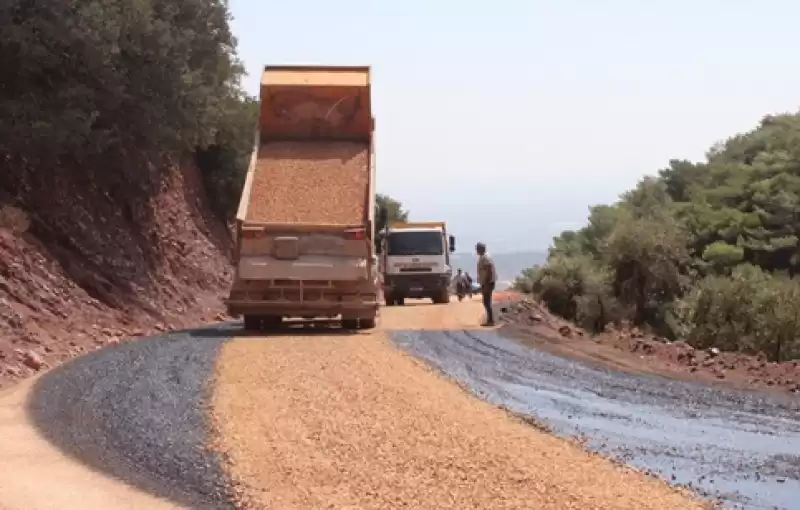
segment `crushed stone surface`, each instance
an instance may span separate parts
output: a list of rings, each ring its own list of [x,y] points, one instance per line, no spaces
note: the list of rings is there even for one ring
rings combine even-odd
[[[223,467],[234,483],[241,508],[307,509],[312,508],[592,509],[683,509],[706,508],[705,504],[668,486],[665,482],[615,465],[569,441],[549,435],[476,398],[393,346],[382,330],[341,335],[330,329],[326,333],[237,338],[223,345],[217,362],[211,410],[216,435],[212,446],[227,458]],[[383,328],[401,325],[421,329],[456,325],[446,306],[402,307],[383,311]],[[478,324],[479,316],[468,318]]]
[[[350,142],[304,142],[272,142],[261,146],[248,202],[247,219],[251,221],[270,223],[299,223],[325,225],[361,225],[364,221],[366,199],[369,187],[369,148],[366,144]]]
[[[28,407],[31,419],[41,435],[77,460],[99,471],[116,477],[143,490],[192,509],[217,509],[231,508],[227,481],[217,455],[206,448],[208,425],[205,411],[207,386],[220,345],[227,335],[223,326],[175,333],[152,339],[144,339],[100,350],[72,361],[42,376],[33,387]]]

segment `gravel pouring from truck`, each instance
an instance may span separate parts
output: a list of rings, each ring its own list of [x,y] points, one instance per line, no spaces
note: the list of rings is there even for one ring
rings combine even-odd
[[[374,189],[375,161],[369,67],[295,66],[267,66],[262,74],[259,123],[252,155],[237,215],[236,277],[227,302],[228,312],[234,316],[244,315],[245,328],[254,329],[280,322],[285,317],[340,317],[345,328],[374,328],[378,310],[378,287],[373,242],[375,218]]]

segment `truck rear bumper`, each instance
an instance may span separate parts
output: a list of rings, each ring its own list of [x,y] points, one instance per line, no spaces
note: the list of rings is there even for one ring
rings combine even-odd
[[[421,298],[428,297],[449,289],[450,280],[449,275],[438,275],[427,274],[423,275],[386,275],[384,279],[384,294],[396,294],[411,298]]]
[[[340,314],[355,318],[364,318],[375,317],[379,308],[379,303],[375,301],[337,302],[296,302],[274,301],[238,300],[225,300],[229,315],[236,317],[242,315],[277,315],[287,317],[332,317]]]

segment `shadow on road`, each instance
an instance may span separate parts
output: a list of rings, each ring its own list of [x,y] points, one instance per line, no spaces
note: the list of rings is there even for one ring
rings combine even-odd
[[[257,330],[245,330],[241,321],[230,322],[206,328],[198,328],[186,331],[190,336],[200,338],[228,338],[235,337],[239,338],[250,337],[263,339],[271,337],[294,336],[313,336],[317,335],[324,336],[336,335],[347,336],[368,333],[372,330],[355,330],[342,328],[337,320],[285,320],[282,324],[272,327],[268,327]]]
[[[34,424],[45,438],[68,455],[94,469],[120,479],[145,491],[192,509],[232,508],[227,481],[216,455],[206,449],[209,439],[205,413],[207,398],[207,383],[210,379],[220,345],[231,335],[231,328],[222,325],[146,338],[96,351],[67,363],[42,376],[36,383],[27,404],[27,410]]]

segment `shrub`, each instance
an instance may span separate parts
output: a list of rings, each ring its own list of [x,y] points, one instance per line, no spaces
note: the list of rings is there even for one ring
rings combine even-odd
[[[533,293],[545,303],[552,312],[569,320],[574,320],[587,329],[599,331],[609,322],[620,319],[619,305],[610,292],[610,275],[589,257],[556,256],[550,259],[547,264],[524,271],[515,281],[515,288],[523,292]]]
[[[772,275],[753,265],[745,264],[735,268],[730,277],[714,275],[702,279],[688,295],[677,303],[672,312],[671,322],[677,333],[693,345],[700,348],[716,347],[726,350],[735,350],[753,354],[763,351],[771,360],[779,361],[800,356],[800,301],[800,282],[782,275]]]

